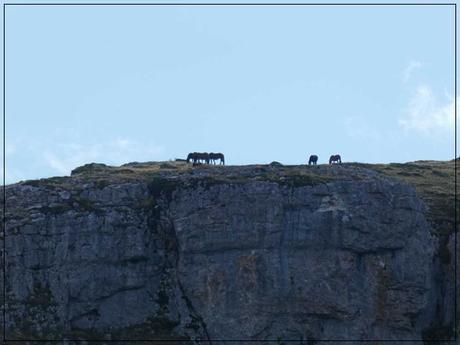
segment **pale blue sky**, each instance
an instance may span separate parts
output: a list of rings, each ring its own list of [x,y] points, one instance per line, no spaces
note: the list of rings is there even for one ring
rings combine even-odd
[[[340,153],[344,161],[375,162],[403,162],[424,159],[446,160],[454,158],[454,8],[450,6],[337,7],[323,6],[185,7],[159,6],[7,6],[6,11],[6,179],[8,184],[20,180],[70,174],[71,169],[86,163],[97,162],[117,165],[134,161],[153,161],[183,158],[191,151],[224,152],[228,164],[268,163],[275,160],[288,164],[305,164],[310,154],[318,154],[323,164],[331,154]]]

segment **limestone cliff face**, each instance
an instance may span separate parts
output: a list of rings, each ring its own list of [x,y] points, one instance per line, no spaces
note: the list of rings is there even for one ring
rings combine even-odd
[[[434,273],[444,274],[433,267],[437,241],[425,216],[426,207],[410,185],[366,169],[354,166],[281,167],[259,166],[233,167],[187,167],[176,164],[165,164],[163,169],[148,171],[148,165],[130,165],[120,168],[91,166],[75,171],[72,177],[26,182],[8,186],[6,190],[6,333],[8,339],[176,339],[178,344],[212,340],[297,340],[312,344],[330,339],[421,340],[435,318],[440,297]]]

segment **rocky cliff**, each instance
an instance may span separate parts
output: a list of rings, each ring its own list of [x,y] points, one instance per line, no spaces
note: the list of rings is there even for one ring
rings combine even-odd
[[[73,170],[72,176],[21,182],[6,187],[6,273],[6,339],[38,340],[68,339],[67,343],[78,340],[130,340],[160,339],[176,344],[215,343],[243,344],[253,339],[279,344],[294,339],[300,344],[322,344],[321,340],[406,340],[405,344],[453,338],[454,325],[454,281],[453,190],[447,187],[453,182],[453,162],[386,165],[347,164],[328,166],[193,166],[180,162],[133,163],[118,167],[93,164]]]

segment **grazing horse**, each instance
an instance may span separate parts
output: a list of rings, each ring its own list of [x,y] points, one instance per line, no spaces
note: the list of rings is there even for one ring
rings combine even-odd
[[[331,155],[329,160],[329,164],[337,163],[341,163],[341,159],[340,155],[336,154],[338,155]]]
[[[316,165],[318,160],[318,156],[316,155],[311,155],[309,159],[308,165],[309,163],[309,165],[312,164]]]
[[[194,153],[189,153],[186,160],[188,164],[191,160],[194,164],[197,160],[196,156],[198,153],[196,152],[192,152]]]
[[[191,162],[189,161],[191,160],[194,164],[196,163],[200,163],[200,161],[204,161],[205,163],[209,164],[209,154],[207,153],[192,152],[194,153],[189,153],[187,157],[187,163]]]
[[[220,163],[218,164],[222,164],[225,165],[225,161],[224,156],[222,153],[211,153],[213,152],[209,153],[209,157],[210,161],[214,164],[216,164],[216,160],[220,160]]]
[[[209,164],[209,162],[210,158],[208,153],[204,152],[205,153],[197,153],[196,157],[198,162],[202,161],[207,164]]]

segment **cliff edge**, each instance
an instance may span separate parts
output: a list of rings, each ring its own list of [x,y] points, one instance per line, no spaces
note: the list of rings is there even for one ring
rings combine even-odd
[[[454,239],[453,180],[453,162],[425,162],[383,165],[350,164],[309,166],[192,166],[182,162],[130,163],[119,167],[91,164],[75,169],[71,176],[29,181],[6,186],[6,339],[36,340],[41,339],[128,340],[159,339],[178,344],[207,343],[218,340],[241,344],[251,340],[279,341],[294,340],[308,344],[320,344],[322,340],[403,340],[429,344],[432,340],[452,339],[454,324]]]

